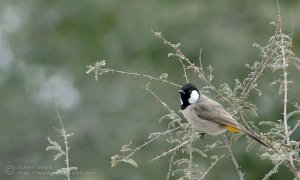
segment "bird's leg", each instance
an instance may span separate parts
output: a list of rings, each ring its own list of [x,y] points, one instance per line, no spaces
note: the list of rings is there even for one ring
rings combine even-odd
[[[207,133],[200,132],[200,137],[203,141],[204,139],[204,135]]]

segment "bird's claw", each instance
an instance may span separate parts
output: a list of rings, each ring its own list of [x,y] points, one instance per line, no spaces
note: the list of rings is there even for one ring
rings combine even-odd
[[[203,141],[204,139],[205,133],[200,133],[200,137]]]

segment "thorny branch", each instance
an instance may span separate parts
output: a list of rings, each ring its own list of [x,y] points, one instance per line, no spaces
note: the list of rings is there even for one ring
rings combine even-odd
[[[283,162],[282,160],[281,162],[277,163],[265,176],[262,180],[268,180],[271,176],[277,172],[279,167]]]
[[[291,131],[289,131],[289,135],[285,137],[284,141],[288,141],[287,140],[296,130],[300,125],[300,120],[298,120],[295,125]]]
[[[105,73],[117,73],[125,75],[131,75],[136,77],[138,76],[146,78],[150,80],[154,80],[164,82],[162,83],[167,83],[177,87],[181,87],[179,84],[169,81],[164,76],[156,77],[149,75],[144,74],[135,72],[129,72],[118,70],[116,70],[108,68],[102,68],[106,65],[105,60],[101,60],[103,61],[97,61],[92,67],[91,65],[87,66],[88,70],[85,72],[88,74],[92,72],[94,72],[95,76],[95,79],[98,80],[98,75],[101,75]]]
[[[225,155],[223,153],[223,155],[215,159],[215,160],[207,170],[208,171],[205,171],[203,175],[198,179],[203,180],[204,180],[205,177],[208,173],[217,163],[220,159],[224,158]]]
[[[52,89],[53,98],[54,96],[55,105],[54,105],[56,110],[57,116],[61,125],[62,130],[58,130],[58,129],[54,127],[54,129],[60,133],[64,140],[65,150],[63,151],[61,150],[65,157],[66,168],[65,169],[65,174],[67,178],[67,180],[70,180],[70,171],[74,169],[75,170],[78,168],[74,167],[70,167],[69,158],[69,151],[70,147],[68,145],[68,138],[74,134],[72,133],[67,133],[66,128],[65,130],[64,125],[62,121],[62,116],[60,115],[57,100],[55,94]]]
[[[240,102],[242,102],[246,99],[249,94],[251,89],[255,87],[254,86],[258,79],[266,68],[267,68],[268,63],[270,59],[268,56],[263,56],[258,68],[257,68],[253,74],[250,78],[250,79],[243,90],[239,98]]]
[[[289,137],[290,136],[289,127],[287,123],[288,119],[287,117],[287,113],[288,93],[288,81],[287,77],[288,75],[287,71],[288,65],[288,60],[286,56],[286,47],[284,38],[282,30],[282,22],[280,12],[280,7],[278,2],[277,0],[278,12],[277,19],[278,21],[277,26],[278,24],[278,29],[280,37],[280,51],[282,59],[283,71],[283,80],[284,86],[283,90],[284,94],[284,101],[283,99],[284,106],[283,115],[284,121],[283,119],[284,124],[285,140],[287,145],[289,145],[290,142]],[[289,167],[292,172],[297,180],[300,179],[297,169],[295,168],[292,155],[290,155],[288,160],[287,161]]]
[[[176,155],[176,151],[174,151],[170,159],[169,167],[167,177],[166,179],[169,180],[171,176],[172,172],[172,168],[175,155]]]
[[[129,157],[128,158],[130,157],[136,152],[142,148],[146,146],[155,140],[159,139],[159,138],[172,132],[181,128],[189,126],[187,125],[181,125],[183,126],[179,126],[175,128],[168,130],[162,133],[157,134],[156,136],[152,138],[148,141],[147,141],[133,150],[130,154],[125,157]]]
[[[228,149],[229,156],[232,161],[234,165],[236,170],[238,173],[240,180],[244,180],[244,174],[242,173],[240,168],[235,158],[229,143],[225,134],[221,135],[223,136],[223,139]]]
[[[193,140],[194,136],[194,128],[190,128],[191,133],[190,137],[189,150],[189,180],[193,180],[193,170],[192,168],[193,162],[192,160],[193,156],[192,152],[193,154],[192,148],[194,147],[192,147],[194,139]]]
[[[282,34],[282,27],[281,18],[280,14],[278,14],[278,28],[280,36],[280,43],[281,43],[280,47],[280,51],[282,58],[283,69],[283,73],[284,81],[283,79],[284,86],[284,90],[283,88],[284,94],[284,101],[283,99],[284,107],[283,113],[284,121],[284,130],[286,138],[286,142],[288,145],[289,141],[289,132],[288,127],[289,129],[287,122],[287,112],[288,94],[288,81],[287,77],[288,73],[287,74],[288,63],[286,57],[285,47],[284,42],[285,41]],[[280,13],[280,10],[278,9],[279,12],[278,13]]]
[[[188,143],[191,141],[189,140],[186,141],[181,143],[173,148],[168,150],[169,151],[164,152],[161,154],[150,160],[149,162],[152,162],[158,159],[160,159],[160,158],[165,156],[169,154],[174,152],[175,151],[176,151],[187,144]]]
[[[145,88],[148,92],[154,96],[156,100],[157,100],[161,103],[164,108],[172,114],[174,113],[174,110],[171,110],[167,104],[166,102],[165,104],[165,102],[161,100],[161,98],[157,96],[154,92],[154,91],[149,88],[150,84],[149,82],[148,84],[146,84]]]

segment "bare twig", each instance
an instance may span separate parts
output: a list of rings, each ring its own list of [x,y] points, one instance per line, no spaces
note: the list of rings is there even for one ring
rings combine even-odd
[[[289,130],[289,136],[286,137],[286,138],[291,136],[296,130],[300,125],[300,120],[298,120],[294,127],[290,132]],[[286,140],[286,139],[285,138],[285,140]]]
[[[263,58],[265,57],[262,57],[262,61],[260,62],[259,67],[258,67],[250,78],[250,79],[243,90],[239,98],[240,102],[240,103],[244,101],[246,97],[247,98],[248,97],[250,90],[254,88],[254,86],[258,79],[262,74],[264,70],[265,70],[270,59],[269,57]]]
[[[199,52],[199,56],[198,61],[199,59],[199,65],[200,69],[204,70],[203,69],[202,62],[202,49],[200,49]]]
[[[223,153],[223,155],[217,158],[216,159],[207,170],[208,171],[205,171],[199,179],[202,180],[205,178],[205,177],[210,171],[217,163],[220,159],[224,158],[225,155]]]
[[[68,145],[68,137],[72,136],[74,134],[70,133],[72,134],[67,133],[67,132],[64,127],[64,123],[63,125],[61,114],[60,116],[59,111],[57,100],[54,92],[52,89],[53,98],[54,96],[55,105],[57,116],[60,122],[62,128],[59,132],[59,130],[55,128],[62,136],[64,140],[65,149],[64,151],[66,167],[66,174],[67,180],[70,180],[70,173],[69,156],[69,151],[70,147]]]
[[[286,143],[290,142],[289,141],[289,133],[287,121],[288,121],[287,116],[287,112],[288,94],[288,80],[287,78],[288,74],[286,70],[288,66],[288,62],[287,62],[285,49],[284,40],[282,34],[282,26],[280,13],[280,9],[278,7],[278,20],[279,32],[281,39],[280,37],[281,44],[280,46],[283,66],[284,70],[283,75],[284,80],[283,78],[284,89],[283,87],[284,95],[284,101],[283,99],[284,107],[283,113],[284,123],[284,130],[286,138]]]
[[[191,162],[193,162],[192,159],[193,158],[192,151],[193,153],[192,146],[194,144],[192,144],[194,140],[194,128],[191,127],[190,130],[191,134],[190,136],[189,151],[189,180],[193,180],[193,168],[192,170],[193,166],[192,168],[193,163]]]
[[[136,152],[142,148],[146,146],[155,140],[160,138],[161,137],[170,133],[178,129],[188,126],[189,125],[184,125],[171,129],[159,134],[152,138],[148,141],[147,141],[133,150],[130,154],[125,157],[129,157],[128,158],[130,157]]]
[[[164,152],[160,155],[157,156],[149,161],[150,162],[152,162],[156,160],[161,158],[162,157],[167,155],[175,151],[176,151],[191,141],[189,140],[186,141],[182,143],[181,143],[173,148],[168,150],[169,151]]]
[[[254,134],[256,134],[251,128],[250,126],[246,121],[240,109],[239,108],[238,113],[239,119],[243,122],[243,126],[244,124],[247,128],[247,130],[248,130]]]
[[[69,158],[69,151],[70,147],[68,145],[68,141],[67,137],[68,139],[68,135],[65,130],[66,129],[62,129],[63,133],[62,136],[64,137],[65,151],[65,155],[66,159],[65,159],[67,171],[67,179],[70,180],[70,173]]]
[[[286,56],[286,48],[285,41],[283,36],[282,27],[282,23],[280,11],[280,6],[278,0],[277,1],[278,12],[277,17],[277,26],[280,36],[280,51],[282,59],[283,67],[283,86],[284,97],[283,101],[284,105],[283,114],[283,119],[285,138],[285,143],[289,145],[289,135],[290,137],[289,127],[287,123],[288,119],[287,117],[287,113],[288,93],[288,82],[287,75],[288,77],[287,69],[289,64]],[[298,172],[295,166],[294,167],[293,159],[292,155],[289,155],[289,160],[288,158],[287,163],[290,169],[293,173],[295,177],[297,180],[300,179]]]
[[[244,180],[244,179],[243,175],[244,176],[240,169],[240,168],[234,156],[231,148],[227,139],[226,135],[223,133],[222,135],[225,143],[228,149],[230,159],[231,159],[236,169],[236,170],[238,173],[240,180]]]
[[[267,180],[275,173],[277,173],[278,169],[278,167],[284,162],[282,161],[278,163],[276,163],[276,164],[264,177],[262,180]]]
[[[181,59],[179,57],[179,60],[182,66],[184,73],[184,75],[183,76],[185,77],[187,84],[189,81],[189,80],[187,76],[186,68]]]
[[[154,93],[154,91],[149,88],[150,84],[151,83],[149,83],[145,85],[145,89],[151,94],[156,98],[154,99],[157,99],[162,105],[165,109],[171,113],[174,113],[174,110],[171,110],[167,104],[168,103],[166,103],[159,97]]]
[[[59,110],[57,101],[56,96],[53,90],[52,89],[53,98],[54,96],[54,101],[55,105],[54,105],[56,110],[57,116],[61,125],[62,129],[65,129],[62,121],[62,118],[59,113]]]
[[[153,76],[140,73],[134,72],[130,72],[118,70],[107,68],[102,68],[105,66],[105,62],[104,60],[99,62],[97,61],[94,66],[87,66],[88,70],[85,72],[88,74],[94,71],[96,80],[98,79],[98,75],[101,75],[105,73],[117,73],[122,74],[129,75],[137,77],[138,76],[142,77],[147,78],[150,80],[154,80],[164,82],[162,83],[167,83],[177,87],[181,87],[179,84],[166,80],[166,78],[159,77],[155,77]],[[103,62],[103,64],[99,64],[102,62]]]
[[[226,146],[217,146],[211,149],[205,149],[204,152],[206,152],[218,149],[229,148]]]
[[[107,72],[115,73],[126,74],[126,75],[141,76],[147,78],[150,80],[154,80],[161,81],[165,83],[168,83],[175,86],[180,87],[181,87],[180,85],[172,82],[165,79],[154,77],[153,76],[140,73],[128,72],[117,70],[110,69],[106,69]]]
[[[170,159],[169,167],[167,176],[166,180],[169,180],[171,176],[172,172],[172,166],[174,158],[176,154],[176,151],[174,151]]]
[[[300,180],[300,178],[298,174],[298,171],[295,166],[294,167],[292,156],[289,157],[292,159],[292,160],[286,160],[287,163],[289,167],[291,172],[293,173],[296,180]]]

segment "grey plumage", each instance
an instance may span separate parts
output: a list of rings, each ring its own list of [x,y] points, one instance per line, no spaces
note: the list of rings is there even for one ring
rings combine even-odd
[[[217,107],[218,106],[208,106],[203,103],[205,103],[210,100],[205,96],[204,95],[200,95],[199,99],[194,103],[188,106],[184,109],[182,111],[183,114],[190,124],[200,131],[210,135],[217,135],[222,133],[226,131],[225,126],[217,121],[216,120],[221,117],[221,116],[216,113],[214,113],[215,110],[219,111]]]

